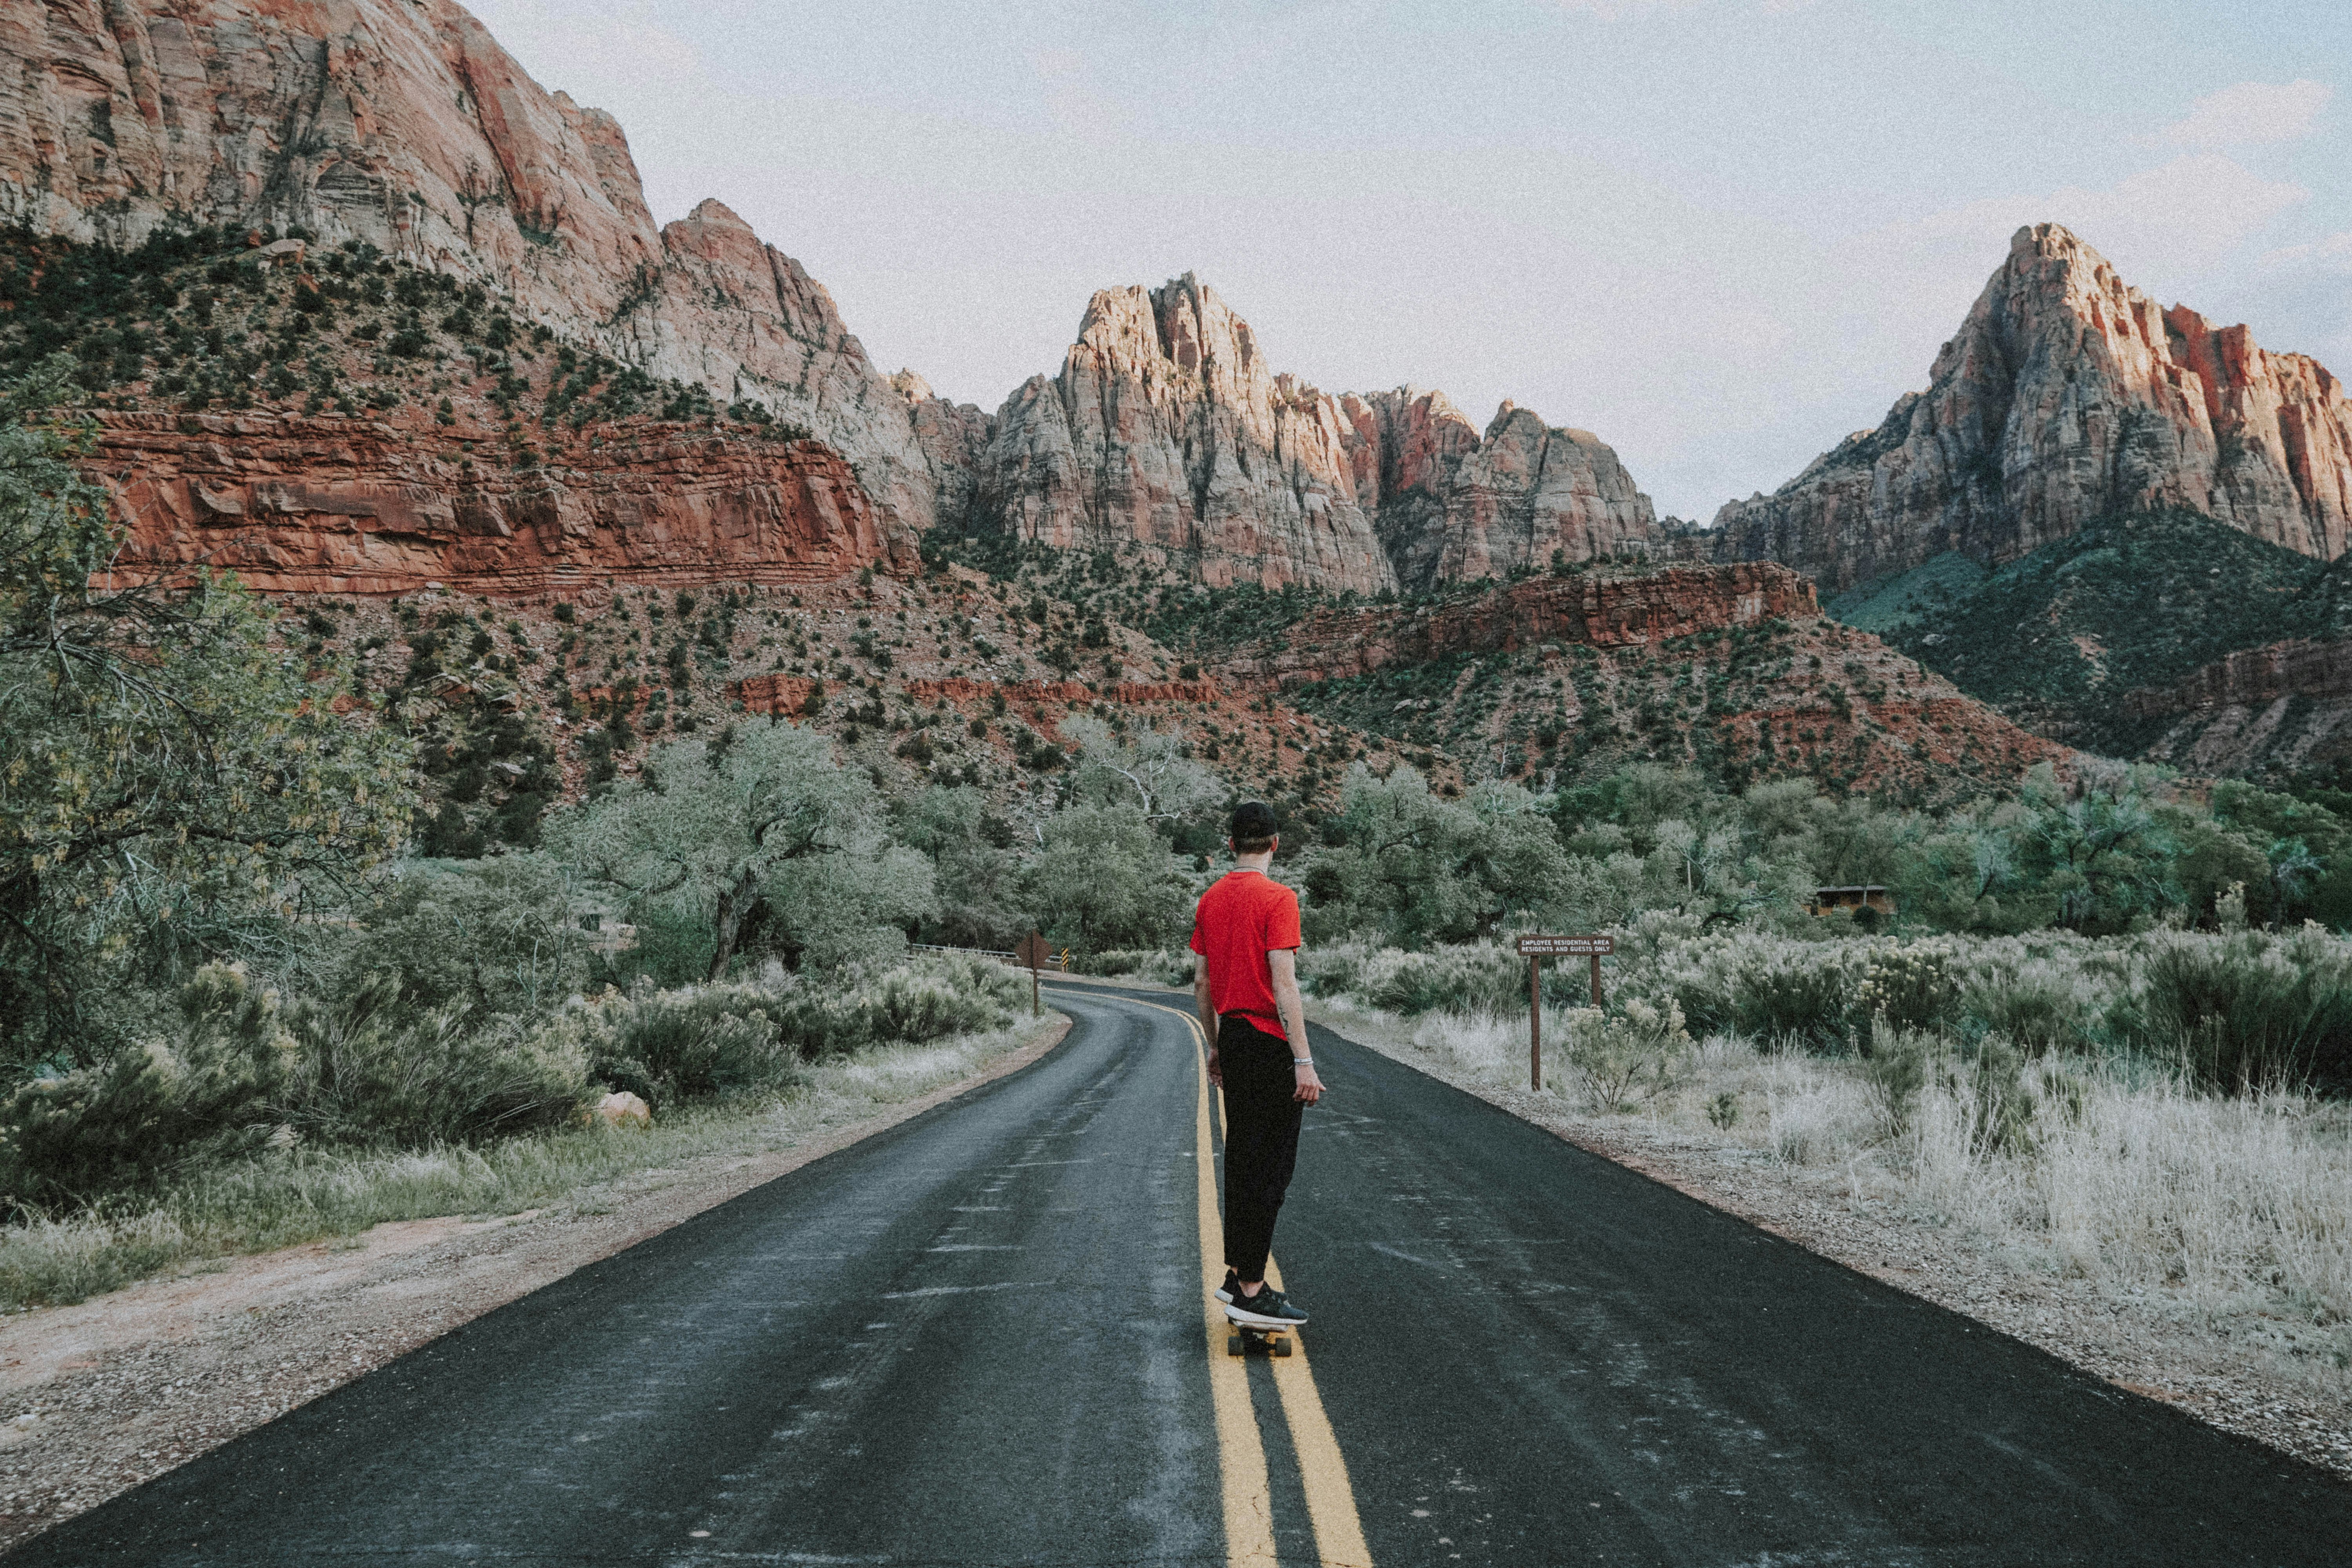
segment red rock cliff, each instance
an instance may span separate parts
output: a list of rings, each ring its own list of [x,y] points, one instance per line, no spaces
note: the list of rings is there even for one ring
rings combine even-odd
[[[0,7],[0,219],[78,237],[130,243],[170,220],[307,227],[328,241],[362,237],[391,253],[509,290],[525,311],[660,375],[700,382],[723,404],[746,396],[806,426],[859,466],[885,528],[909,534],[930,524],[935,491],[906,408],[845,329],[824,289],[715,201],[656,229],[621,129],[609,116],[541,89],[461,5],[440,0],[58,0]]]
[[[656,426],[593,449],[581,441],[553,451],[534,469],[478,467],[454,438],[437,441],[371,420],[256,413],[228,415],[103,414],[95,471],[107,479],[131,527],[126,556],[132,564],[209,562],[267,591],[362,595],[411,592],[431,582],[485,595],[529,594],[606,582],[788,582],[830,580],[868,565],[907,573],[917,566],[910,545],[884,530],[844,459],[817,442],[748,442]]]
[[[2221,707],[2261,707],[2292,696],[2341,700],[2352,697],[2352,642],[2293,639],[2232,653],[2193,672],[2176,687],[2136,689],[2122,698],[2126,711],[2136,719],[2163,718]]]
[[[2344,553],[2352,522],[2352,405],[2336,377],[2306,356],[2263,352],[2243,326],[2220,329],[2183,306],[2164,312],[2067,229],[2044,224],[2022,229],[1956,336],[1938,353],[1926,393],[1905,395],[1877,429],[1855,434],[1772,495],[1728,504],[1717,514],[1717,559],[1783,560],[1835,590],[1903,571],[1952,549],[1996,564],[2025,553],[2108,511],[2168,505],[2191,508],[2277,544],[2327,560]]]
[[[1775,618],[1816,619],[1821,614],[1812,584],[1775,563],[1718,566],[1675,566],[1630,577],[1543,577],[1522,582],[1463,602],[1408,611],[1385,605],[1315,611],[1269,643],[1244,650],[1222,667],[1234,678],[1286,684],[1360,676],[1395,663],[1423,663],[1454,655],[1510,651],[1550,642],[1624,647]]]

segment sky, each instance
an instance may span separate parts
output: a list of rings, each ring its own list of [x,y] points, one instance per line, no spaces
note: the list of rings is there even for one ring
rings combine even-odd
[[[2141,289],[2352,374],[2352,13],[2343,0],[1464,0],[1390,5],[1284,0],[1160,4],[472,0],[473,8],[536,79],[620,120],[660,222],[716,195],[825,285],[880,368],[917,370],[942,395],[993,410],[1026,376],[1057,370],[1094,289],[1196,273],[1251,323],[1272,365],[1330,392],[1437,387],[1482,426],[1505,398],[1609,441],[1663,513],[1706,521],[1725,500],[1773,488],[1915,388],[2026,222],[2066,223]]]

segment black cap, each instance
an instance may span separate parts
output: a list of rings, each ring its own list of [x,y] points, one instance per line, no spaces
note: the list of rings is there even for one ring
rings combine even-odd
[[[1272,808],[1263,802],[1248,801],[1237,805],[1232,814],[1229,824],[1229,837],[1237,844],[1275,838],[1278,831],[1277,818]]]

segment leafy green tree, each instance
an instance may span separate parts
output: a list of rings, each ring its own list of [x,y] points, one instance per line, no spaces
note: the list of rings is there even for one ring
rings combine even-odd
[[[708,977],[719,979],[749,937],[794,959],[827,963],[854,954],[859,941],[920,917],[935,905],[930,868],[919,854],[887,846],[880,806],[866,778],[838,766],[827,737],[793,725],[754,725],[721,749],[693,738],[656,751],[640,778],[623,781],[599,799],[551,817],[545,835],[551,849],[632,907],[658,909],[701,922],[712,941]]]
[[[2111,781],[2085,780],[2070,794],[2057,784],[2050,765],[2043,763],[2030,774],[2024,798],[2032,815],[2024,829],[2020,858],[2023,868],[2056,903],[2058,921],[2077,931],[2098,935],[2125,930],[2135,916],[2152,913],[2181,900],[2171,873],[2178,843],[2149,801],[2137,773]]]
[[[984,795],[972,787],[932,785],[905,804],[897,814],[896,832],[903,842],[930,858],[935,868],[939,907],[931,923],[932,939],[948,945],[1002,949],[1009,946],[1025,931],[1029,916],[1022,889],[1023,868],[1010,825],[989,812]]]
[[[2344,816],[2323,804],[2265,790],[2242,781],[2230,780],[2216,784],[2210,801],[2213,822],[2240,835],[2266,863],[2247,879],[2267,922],[2275,930],[2308,918],[2339,930],[2352,924],[2352,828]],[[2271,845],[2300,844],[2310,863],[2265,852]]]
[[[1350,922],[1374,926],[1397,944],[1466,940],[1493,932],[1503,921],[1555,901],[1570,879],[1572,865],[1538,799],[1518,785],[1488,781],[1456,801],[1436,796],[1418,770],[1401,765],[1381,780],[1359,764],[1351,767],[1343,786],[1339,847],[1318,858],[1307,886],[1318,905],[1344,907]]]
[[[586,980],[585,937],[574,918],[570,886],[561,866],[543,855],[509,855],[453,868],[408,861],[383,885],[379,900],[365,915],[362,931],[342,957],[342,993],[353,993],[373,975],[393,979],[401,1005],[414,1009],[457,1006],[478,1015],[535,1015],[582,988]]]
[[[1207,766],[1190,758],[1179,735],[1151,729],[1130,738],[1118,737],[1105,722],[1083,714],[1064,721],[1059,731],[1079,752],[1076,778],[1079,798],[1097,805],[1134,805],[1148,821],[1172,821],[1225,797],[1225,787]]]
[[[1049,816],[1042,826],[1043,843],[1023,879],[1034,925],[1048,937],[1088,951],[1162,946],[1183,935],[1187,885],[1174,869],[1170,849],[1136,805],[1072,806]]]
[[[2177,804],[2161,811],[2173,839],[2172,879],[2179,891],[2182,908],[2197,920],[2221,918],[2217,901],[2235,885],[2248,891],[2257,907],[2266,909],[2272,868],[2261,843],[2213,818]]]
[[[163,983],[205,959],[285,944],[295,934],[283,917],[347,899],[350,880],[396,848],[407,831],[413,798],[408,743],[387,730],[329,713],[295,658],[270,647],[268,610],[234,581],[198,568],[156,574],[128,566],[104,491],[82,477],[72,460],[91,451],[91,427],[58,413],[73,363],[58,355],[0,391],[0,1050],[16,1069],[47,1060],[89,1061],[110,1045],[101,1003],[126,981]]]

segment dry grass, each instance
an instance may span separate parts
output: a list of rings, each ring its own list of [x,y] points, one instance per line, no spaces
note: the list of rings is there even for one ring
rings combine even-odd
[[[206,1171],[137,1208],[46,1219],[0,1229],[0,1311],[80,1300],[180,1264],[359,1234],[380,1223],[457,1215],[494,1215],[559,1205],[596,1213],[614,1184],[691,1160],[781,1149],[969,1077],[992,1059],[1031,1041],[1042,1026],[1024,1019],[1017,1027],[916,1045],[887,1046],[812,1068],[806,1084],[778,1099],[678,1110],[644,1131],[593,1126],[517,1138],[478,1147],[450,1146],[412,1152],[352,1153],[298,1152]]]

